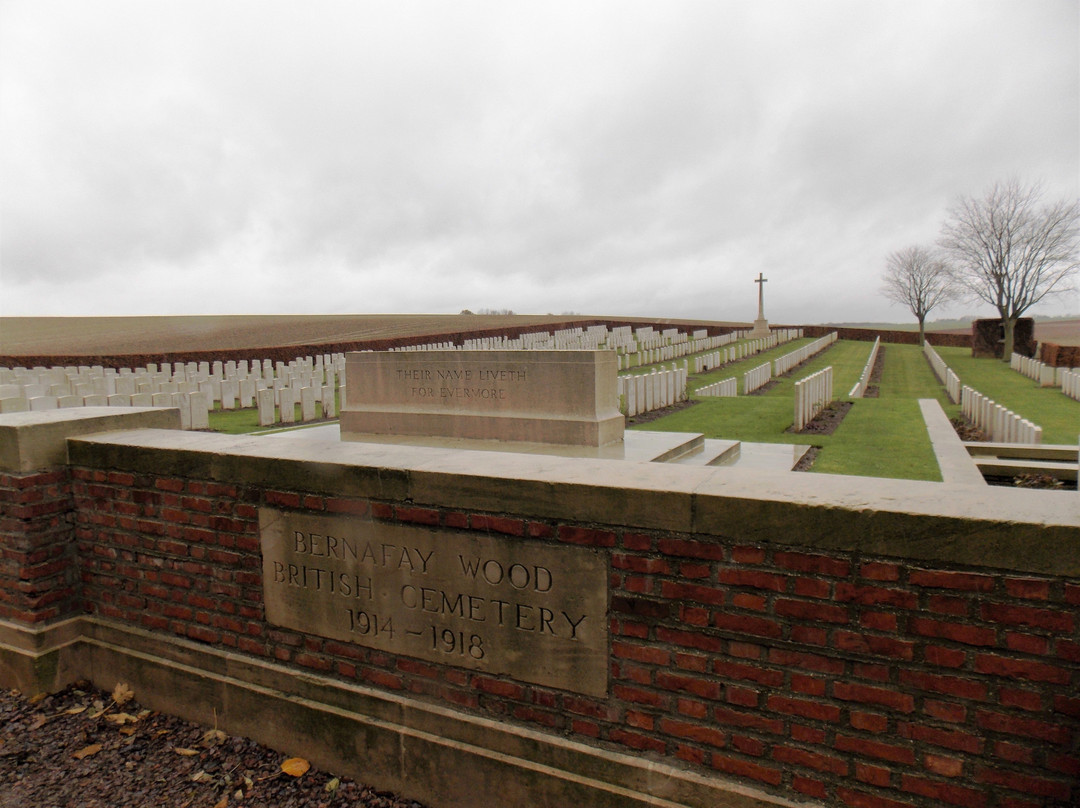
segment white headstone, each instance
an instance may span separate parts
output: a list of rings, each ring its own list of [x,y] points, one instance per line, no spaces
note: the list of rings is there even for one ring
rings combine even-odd
[[[315,401],[316,403],[315,388],[308,386],[300,389],[301,420],[305,422],[314,420],[316,416]]]
[[[295,423],[295,399],[293,391],[291,387],[284,387],[278,392],[280,403],[280,421],[283,423]]]
[[[336,417],[335,392],[332,385],[324,385],[321,390],[322,418],[332,418]]]
[[[257,398],[258,406],[258,417],[260,426],[272,426],[275,422],[275,395],[273,389],[263,389],[258,392]]]
[[[58,408],[58,399],[54,396],[36,396],[28,399],[29,409],[32,411],[37,411],[54,410]]]
[[[190,429],[194,430],[205,429],[209,429],[209,420],[208,415],[210,407],[210,402],[206,393],[201,392],[190,394],[190,408],[191,414]]]

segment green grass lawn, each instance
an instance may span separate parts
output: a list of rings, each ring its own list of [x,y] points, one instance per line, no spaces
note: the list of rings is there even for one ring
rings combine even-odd
[[[752,443],[808,444],[820,447],[813,472],[908,479],[941,480],[918,403],[919,398],[936,398],[950,418],[960,415],[960,407],[949,402],[918,345],[882,344],[885,361],[878,397],[856,400],[843,422],[832,435],[798,435],[787,431],[793,420],[793,383],[829,365],[834,369],[834,400],[845,401],[865,366],[872,344],[867,342],[841,340],[757,395],[730,398],[700,397],[695,405],[632,428],[649,430],[702,433],[708,438],[739,440]],[[1074,444],[1080,431],[1080,403],[1066,397],[1056,388],[1041,388],[1002,362],[990,359],[972,359],[967,348],[938,348],[939,353],[965,383],[1044,428],[1043,442]],[[698,387],[735,376],[742,388],[742,373],[811,342],[810,338],[793,341],[708,373],[690,376],[691,398]],[[256,409],[210,412],[210,428],[230,435],[260,431]],[[649,373],[654,365],[629,371]],[[658,365],[670,368],[671,360]],[[687,356],[674,361],[681,364]]]
[[[211,430],[227,434],[246,434],[264,429],[268,430],[291,425],[283,425],[279,423],[269,427],[263,427],[259,425],[258,412],[257,408],[228,410],[216,409],[209,413],[209,425]],[[296,403],[294,417],[296,423],[290,426],[301,426],[301,406]],[[322,405],[321,401],[316,401],[316,419],[322,419]],[[336,399],[340,401],[340,393]]]
[[[871,343],[842,340],[805,363],[762,394],[727,398],[702,397],[695,405],[636,428],[664,431],[702,432],[706,437],[750,442],[808,444],[820,447],[813,472],[928,480],[941,479],[917,400],[945,396],[918,346],[883,345],[886,357],[880,397],[856,400],[845,419],[832,435],[799,435],[786,431],[793,423],[793,383],[830,365],[834,371],[834,400],[848,400],[848,393],[857,381],[869,356]],[[790,345],[699,376],[691,388],[732,376],[737,376],[768,358],[773,358],[800,346]]]
[[[832,366],[834,373],[834,397],[844,399],[857,381],[867,361],[871,347],[871,343],[840,340],[825,351],[816,355],[784,377],[773,379],[774,384],[760,396],[792,396],[795,382],[828,366]],[[740,394],[743,388],[743,374],[760,365],[792,352],[815,340],[808,338],[802,338],[708,372],[690,377],[689,384],[691,395],[699,388],[732,377],[738,380]]]
[[[755,341],[748,339],[742,339],[721,347],[698,351],[676,358],[646,365],[634,366],[628,369],[619,371],[619,375],[624,376],[644,375],[652,372],[654,368],[659,370],[670,369],[673,363],[681,366],[688,362],[688,366],[692,366],[694,357],[712,354],[729,350],[738,345],[746,344]],[[763,363],[765,360],[758,357],[768,357],[773,358],[792,351],[801,345],[814,341],[809,338],[803,338],[790,341],[768,351],[759,353],[743,361],[747,362],[746,370]]]
[[[1014,370],[1007,363],[991,358],[974,359],[969,348],[935,348],[940,356],[965,384],[1043,429],[1042,443],[1075,445],[1080,434],[1080,403],[1064,395],[1058,387],[1042,388],[1034,381]]]

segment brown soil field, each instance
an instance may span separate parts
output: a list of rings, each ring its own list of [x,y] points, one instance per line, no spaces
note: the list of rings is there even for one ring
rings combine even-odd
[[[1041,322],[1036,322],[1034,326],[1034,336],[1037,341],[1061,345],[1080,346],[1080,319],[1072,319],[1068,320],[1057,320]],[[927,331],[928,334],[936,333],[947,334],[971,334],[970,328],[938,331]]]
[[[447,332],[563,322],[573,318],[550,316],[422,315],[227,315],[219,316],[104,317],[26,317],[0,318],[0,353],[14,355],[69,354],[136,354],[178,351],[227,351],[269,347],[357,342],[375,339],[422,336]]]
[[[729,323],[649,318],[618,318],[572,315],[252,315],[120,317],[0,317],[0,358],[138,356],[204,353],[230,354],[293,347],[310,350],[320,345],[335,350],[361,343],[443,341],[464,335],[586,326],[595,323],[640,325],[651,324],[662,328],[678,324],[697,328],[730,326],[749,327],[747,323]]]

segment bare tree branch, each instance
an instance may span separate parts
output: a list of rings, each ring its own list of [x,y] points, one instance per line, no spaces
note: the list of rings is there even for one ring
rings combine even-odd
[[[1024,185],[1015,179],[993,185],[981,198],[960,198],[950,210],[941,234],[940,245],[956,268],[959,280],[972,298],[986,302],[997,309],[1005,327],[1004,360],[1009,359],[1013,349],[1013,333],[1016,321],[1027,310],[1047,297],[1072,290],[1071,280],[1080,272],[1078,252],[1080,201],[1064,199],[1047,205],[1040,205],[1043,194],[1039,184]]]
[[[883,278],[882,294],[891,300],[907,307],[919,322],[919,342],[923,343],[926,317],[932,309],[957,297],[959,290],[951,269],[943,260],[926,249],[918,246],[910,246],[890,254],[886,260],[886,268]]]

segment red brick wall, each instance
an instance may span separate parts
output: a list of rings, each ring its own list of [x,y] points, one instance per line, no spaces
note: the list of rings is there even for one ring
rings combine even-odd
[[[1050,366],[1070,368],[1080,367],[1080,346],[1063,346],[1052,343],[1040,343],[1039,360]]]
[[[883,330],[864,328],[819,326],[791,326],[803,328],[805,337],[820,337],[836,331],[839,339],[873,342],[879,336],[883,343],[908,344],[918,345],[918,331],[908,331]],[[971,347],[972,339],[970,334],[927,333],[926,337],[934,347]]]
[[[1080,797],[1080,581],[986,570],[932,568],[887,558],[725,543],[724,539],[532,519],[526,515],[476,513],[76,468],[73,473],[83,600],[87,612],[382,688],[431,698],[476,711],[734,776],[781,795],[810,797],[855,808],[960,805],[970,808],[1021,808],[1074,804]],[[262,505],[502,534],[540,541],[600,547],[610,553],[611,618],[610,699],[596,699],[272,627],[263,618],[257,507]]]
[[[77,593],[77,573],[73,537],[71,485],[67,468],[19,475],[0,473],[0,618],[32,623],[38,623],[69,616],[80,609]]]

